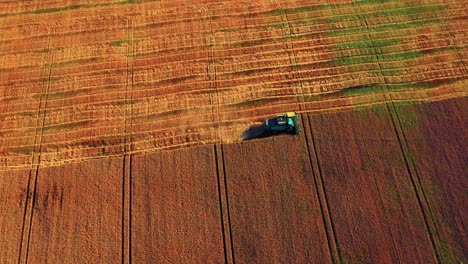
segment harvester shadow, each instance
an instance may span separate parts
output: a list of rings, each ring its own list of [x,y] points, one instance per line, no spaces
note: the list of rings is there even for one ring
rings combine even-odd
[[[243,132],[241,138],[245,141],[254,139],[258,139],[270,137],[279,135],[280,134],[271,133],[264,124],[260,125],[256,125],[252,126],[248,129]]]

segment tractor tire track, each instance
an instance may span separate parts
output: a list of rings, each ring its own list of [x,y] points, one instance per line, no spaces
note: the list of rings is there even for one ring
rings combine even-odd
[[[26,195],[26,200],[24,209],[21,236],[19,248],[19,252],[18,259],[17,263],[20,264],[23,257],[23,244],[26,243],[25,247],[27,247],[28,242],[25,238],[25,232],[30,233],[26,229],[26,225],[30,228],[29,222],[31,221],[32,199],[31,197],[34,195],[34,191],[31,195],[31,191],[35,189],[35,184],[37,176],[35,170],[33,173],[33,168],[36,167],[34,161],[36,157],[35,152],[36,154],[37,143],[39,135],[39,124],[40,120],[39,117],[41,112],[43,101],[42,101],[45,88],[48,84],[46,82],[46,78],[42,77],[43,81],[41,87],[41,95],[39,100],[36,117],[37,115],[35,130],[35,134],[33,144],[33,151],[31,156],[29,165],[30,169],[28,179]],[[47,76],[47,68],[46,63],[44,63],[43,72],[42,76]],[[47,46],[47,50],[49,50],[51,40],[49,37]],[[48,57],[49,53],[47,53],[45,57],[45,61],[48,61]],[[29,215],[29,219],[27,221],[27,215]]]
[[[220,214],[220,218],[222,233],[224,252],[225,262],[226,264],[235,263],[235,254],[232,230],[230,208],[229,204],[228,185],[224,158],[223,139],[220,127],[220,97],[217,82],[216,60],[213,47],[216,41],[215,35],[213,31],[212,19],[213,15],[212,11],[208,11],[209,29],[210,33],[209,56],[208,74],[210,81],[210,89],[215,91],[214,93],[210,93],[215,134],[216,132],[217,134],[214,138],[215,143],[214,146],[218,194]],[[216,94],[213,99],[212,94]]]
[[[412,159],[410,159],[410,149],[405,135],[397,109],[397,108],[387,87],[386,90],[389,101],[386,105],[387,110],[398,141],[400,150],[403,157],[406,168],[412,184],[413,190],[417,199],[424,221],[425,225],[437,262],[442,263],[442,256],[438,238],[439,234],[425,193],[423,188],[417,168]],[[376,60],[377,58],[379,68],[383,71],[380,60],[376,52]],[[368,32],[367,36],[373,44],[373,37]],[[367,19],[363,19],[367,29],[369,26]],[[386,77],[384,75],[383,80],[388,84]]]
[[[34,214],[36,203],[37,195],[36,191],[39,174],[39,170],[41,163],[41,158],[45,123],[47,112],[47,105],[51,81],[50,83],[54,58],[54,53],[50,54],[49,52],[46,54],[51,56],[46,58],[51,62],[45,66],[47,78],[44,78],[41,95],[38,108],[34,141],[34,148],[31,160],[31,168],[28,181],[27,195],[27,199],[25,207],[25,212],[22,231],[21,242],[18,260],[18,264],[24,263],[28,262],[30,243],[33,225]],[[52,36],[48,41],[48,47],[53,47],[54,39]],[[28,211],[30,218],[26,217]],[[34,162],[36,158],[38,162]]]
[[[308,113],[304,112],[301,116],[301,120],[303,125],[303,131],[305,138],[309,161],[312,169],[316,195],[320,206],[320,209],[324,230],[326,234],[329,253],[332,263],[340,263],[341,261],[340,249],[336,235],[333,220],[331,216],[325,187],[323,183],[323,177],[317,152],[316,145],[311,125],[310,126]],[[293,66],[297,65],[298,62],[294,50],[294,46],[293,41],[289,40],[290,47],[288,49],[289,58],[292,72],[296,71]],[[304,90],[302,81],[300,81],[300,90],[296,88],[297,101],[299,109],[301,112],[305,110],[303,105],[300,101],[299,96],[302,95],[301,99],[304,103]],[[289,20],[287,11],[285,9],[284,14],[285,21],[288,26],[289,37],[294,34]],[[312,153],[310,143],[312,143],[313,155]],[[310,133],[310,140],[308,133]]]
[[[132,19],[127,19],[127,38],[133,44],[126,47],[126,79],[124,105],[124,134],[123,155],[122,196],[122,218],[121,243],[122,264],[127,263],[132,263],[132,191],[133,185],[132,176],[133,126],[133,100],[134,78],[134,73],[133,62],[129,63],[129,57],[133,58],[135,52],[134,41],[134,23]]]

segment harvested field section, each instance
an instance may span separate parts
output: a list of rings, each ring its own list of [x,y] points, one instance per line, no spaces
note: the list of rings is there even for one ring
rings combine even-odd
[[[319,164],[321,168],[324,187],[341,257],[342,262],[384,263],[397,262],[407,263],[411,262],[430,263],[437,261],[418,201],[411,182],[386,105],[371,108],[339,113],[315,115],[309,115],[316,146]]]
[[[4,172],[0,172],[0,210],[1,214],[0,219],[0,262],[5,263],[11,263],[17,260],[19,255],[22,233],[22,227],[24,220],[25,206],[27,190],[29,171],[21,170],[22,171]]]
[[[28,70],[19,70],[20,66],[18,61],[11,61],[7,66],[16,67],[11,70],[0,69],[0,103],[2,111],[0,113],[0,162],[2,166],[13,168],[18,166],[25,168],[30,167],[32,154],[35,150],[34,147],[37,127],[40,123],[39,119],[41,103],[40,96],[34,97],[30,95],[34,93],[40,94],[46,87],[47,83],[48,68],[43,66],[38,66]],[[51,58],[48,54],[41,54],[38,60],[45,63]],[[47,42],[44,46],[47,47]]]
[[[315,111],[342,111],[351,107],[363,97],[368,101],[374,94],[379,103],[390,101],[385,91],[390,91],[407,100],[416,96],[425,97],[420,91],[435,90],[427,100],[466,96],[466,92],[460,91],[467,74],[464,58],[466,54],[465,8],[461,3],[446,1],[336,1],[332,4],[302,1],[253,1],[249,2],[189,1],[101,1],[90,3],[75,0],[71,1],[44,1],[33,3],[1,2],[0,15],[0,79],[1,125],[0,165],[7,168],[28,168],[31,154],[37,155],[33,140],[36,135],[42,140],[42,165],[54,165],[110,155],[121,155],[129,143],[133,154],[203,144],[240,142],[242,132],[255,122],[283,110],[298,110],[297,100]],[[131,129],[125,130],[125,124],[131,124]]]
[[[330,263],[331,259],[325,230],[315,187],[304,137],[279,136],[272,138],[250,141],[239,144],[232,144],[224,145],[224,155],[225,173],[227,180],[229,208],[235,261],[241,263],[307,263],[311,262]]]
[[[468,187],[466,177],[468,173],[467,157],[468,131],[466,124],[467,117],[467,101],[466,97],[427,104],[397,105],[397,113],[403,129],[410,152],[409,160],[416,168],[420,184],[429,205],[431,214],[431,220],[436,224],[438,242],[442,256],[442,260],[448,263],[466,262],[468,258],[467,251],[468,245],[465,227],[467,223],[468,209],[467,191]]]
[[[409,89],[427,89],[458,81],[465,78],[467,72],[463,61],[459,55],[459,51],[464,50],[465,45],[460,43],[459,38],[464,38],[460,27],[455,25],[459,23],[464,24],[464,9],[455,3],[433,3],[429,4],[416,2],[409,3],[394,1],[385,4],[365,7],[361,6],[356,6],[346,9],[338,9],[335,15],[329,17],[328,21],[334,29],[328,32],[335,42],[334,48],[336,52],[334,62],[343,77],[343,88],[351,95],[381,92],[386,90]]]
[[[131,166],[132,187],[131,222],[132,259],[134,263],[224,263],[224,254],[222,228],[216,174],[216,167],[213,146],[206,146],[161,152],[149,155],[132,157]]]
[[[51,69],[50,74],[51,78],[45,98],[47,102],[47,110],[44,116],[43,138],[41,150],[44,152],[41,163],[44,165],[62,160],[68,160],[74,157],[86,157],[101,156],[122,152],[124,143],[123,137],[126,114],[126,108],[129,103],[126,99],[127,73],[127,66],[125,61],[116,61],[109,65],[84,62],[78,69],[93,72],[95,77],[94,83],[90,83],[88,74],[81,74],[75,65],[62,65]],[[74,88],[77,81],[73,81],[70,76],[70,72],[75,72],[80,83],[88,82],[84,87],[91,86],[83,91]],[[53,77],[62,77],[66,79],[55,81]],[[112,70],[106,70],[108,66]]]
[[[37,188],[34,197],[31,233],[29,243],[28,262],[35,263],[84,263],[88,262],[115,263],[121,260],[121,245],[122,183],[122,158],[109,158],[68,165],[58,167],[40,168],[37,181]]]

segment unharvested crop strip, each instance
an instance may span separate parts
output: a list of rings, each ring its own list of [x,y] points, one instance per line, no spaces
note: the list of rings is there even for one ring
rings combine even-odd
[[[397,260],[398,263],[402,263],[401,262],[393,233],[389,223],[389,219],[388,214],[383,201],[382,194],[377,182],[377,178],[374,171],[373,166],[369,166],[371,171],[374,184],[379,196],[379,202],[380,202],[386,224],[387,229],[392,241],[392,244]],[[364,146],[366,158],[367,160],[371,160],[371,156],[369,154],[368,148],[366,143],[366,139],[364,138],[364,134],[361,125],[358,125],[360,132],[362,140],[362,143]]]
[[[389,102],[391,103],[387,103],[387,109],[391,119],[399,144],[400,150],[404,159],[405,164],[408,174],[410,177],[414,194],[416,195],[419,206],[424,219],[426,229],[429,237],[435,254],[438,262],[441,263],[441,254],[439,250],[439,247],[434,237],[434,236],[438,236],[438,231],[433,218],[426,195],[421,184],[420,177],[415,164],[413,161],[413,166],[411,169],[407,154],[403,145],[403,140],[407,144],[406,138],[404,134],[404,130],[402,128],[401,122],[396,112],[396,108],[393,102]],[[397,129],[397,122],[399,126],[402,133]],[[395,112],[396,118],[394,117],[393,112]],[[413,174],[412,168],[415,172]],[[390,108],[390,104],[392,105]],[[416,176],[414,175],[416,172]],[[428,221],[432,221],[431,223]],[[408,146],[405,147],[409,148]]]

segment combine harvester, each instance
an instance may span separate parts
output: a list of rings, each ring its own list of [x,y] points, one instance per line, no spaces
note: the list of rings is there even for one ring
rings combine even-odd
[[[296,135],[301,134],[301,128],[298,113],[294,112],[289,112],[284,114],[278,115],[274,118],[267,119],[262,125],[250,127],[247,131],[244,132],[242,136],[244,140],[249,140],[255,138],[262,138],[281,133],[287,133],[292,135]]]

